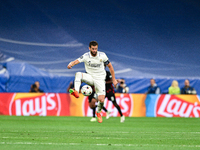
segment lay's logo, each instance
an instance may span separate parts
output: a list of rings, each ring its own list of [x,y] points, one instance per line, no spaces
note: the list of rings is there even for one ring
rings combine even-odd
[[[169,117],[200,117],[200,102],[197,96],[195,95],[170,95],[166,94],[168,95],[160,95],[160,96],[157,101],[156,108],[156,116]]]
[[[116,93],[115,95],[117,104],[119,105],[124,116],[130,116],[132,115],[133,107],[133,100],[130,94],[122,94]],[[104,102],[104,106],[108,111],[112,111],[111,112],[110,116],[115,116],[113,117],[120,116],[120,114],[118,112],[118,111],[113,104],[113,103],[106,98]],[[83,104],[83,115],[86,116],[92,116],[92,110],[89,106],[88,99],[88,97],[84,97]],[[103,111],[101,112],[102,116],[106,116],[106,112]]]
[[[41,116],[48,116],[46,115],[53,116],[59,116],[60,114],[61,108],[61,104],[59,94],[53,93],[17,93],[13,95],[13,96],[9,106],[9,113],[10,115],[23,116],[36,116],[34,115]]]

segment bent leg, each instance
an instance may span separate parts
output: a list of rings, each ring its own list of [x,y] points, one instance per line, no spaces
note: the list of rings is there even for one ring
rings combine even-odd
[[[89,106],[91,109],[96,107],[95,102],[96,104],[96,99],[93,98],[89,104]]]
[[[74,87],[77,92],[79,92],[81,83],[82,75],[82,73],[80,72],[78,72],[75,74]]]
[[[90,107],[93,111],[93,118],[95,118],[96,107],[98,107],[94,104],[96,103],[96,99],[92,98],[91,102],[89,104]]]
[[[121,117],[122,116],[123,116],[120,106],[117,104],[115,94],[114,93],[110,93],[106,95],[106,96],[110,102],[111,100],[113,104],[117,109]]]
[[[114,106],[116,107],[121,117],[122,115],[123,117],[122,111],[121,113],[121,108],[119,106],[116,102],[117,101],[112,101]]]
[[[91,77],[92,76],[86,73],[78,72],[75,74],[74,86],[76,91],[79,92],[80,90],[80,86],[82,82],[87,83],[85,84],[93,85],[94,83],[93,78]]]
[[[94,82],[95,90],[98,96],[97,112],[98,113],[100,113],[103,107],[105,98],[105,80],[103,79],[98,79],[97,81],[97,78]]]

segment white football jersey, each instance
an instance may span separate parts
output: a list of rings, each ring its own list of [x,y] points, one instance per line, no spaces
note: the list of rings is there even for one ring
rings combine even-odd
[[[106,73],[104,65],[104,62],[108,61],[108,59],[107,55],[103,52],[97,51],[97,54],[94,58],[90,53],[90,51],[84,54],[80,57],[78,58],[79,62],[84,62],[85,66],[85,69],[87,73],[94,77],[94,78],[105,79]]]

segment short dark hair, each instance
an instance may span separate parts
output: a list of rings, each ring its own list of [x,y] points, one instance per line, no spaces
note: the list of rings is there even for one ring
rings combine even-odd
[[[32,88],[35,89],[33,88],[37,88],[36,84],[32,84]]]
[[[96,41],[92,41],[89,43],[89,47],[94,46],[96,46],[97,45],[98,47],[98,43]]]

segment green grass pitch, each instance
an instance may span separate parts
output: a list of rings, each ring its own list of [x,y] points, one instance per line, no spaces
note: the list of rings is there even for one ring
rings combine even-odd
[[[127,149],[156,150],[167,149],[165,150],[178,149],[200,149],[200,118],[169,118],[127,117],[124,123],[120,123],[120,117],[112,117],[107,120],[103,117],[103,123],[91,122],[89,117],[48,117],[34,116],[30,117],[18,116],[0,116],[0,150],[55,150],[63,150],[67,149],[71,150],[80,149],[102,150],[117,149],[122,150]]]

